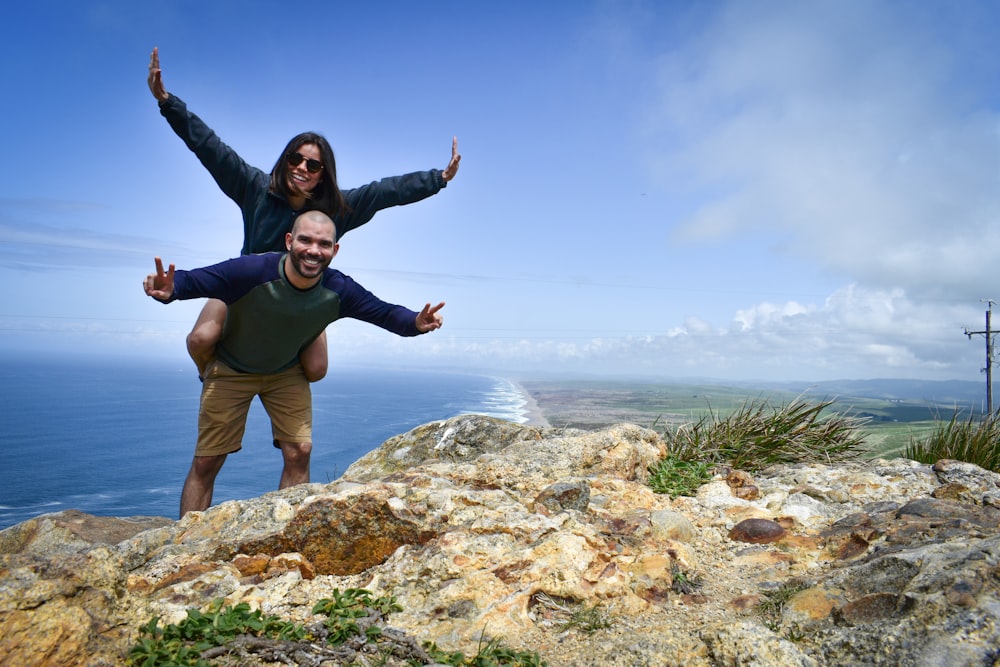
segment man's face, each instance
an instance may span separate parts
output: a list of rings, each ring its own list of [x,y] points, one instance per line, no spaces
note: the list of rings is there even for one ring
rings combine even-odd
[[[286,243],[293,270],[301,277],[308,280],[318,278],[329,265],[339,248],[339,244],[335,243],[334,236],[334,225],[328,221],[316,220],[307,218],[298,220]]]
[[[303,159],[296,165],[292,165],[288,159],[288,169],[287,186],[292,193],[306,196],[319,184],[322,174],[322,169],[311,173],[308,168],[311,160],[322,164],[322,158],[319,148],[315,144],[307,143],[292,152],[301,155]]]

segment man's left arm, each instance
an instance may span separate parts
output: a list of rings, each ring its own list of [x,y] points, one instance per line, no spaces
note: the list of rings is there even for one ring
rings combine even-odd
[[[417,316],[415,323],[418,330],[422,333],[426,333],[440,328],[443,324],[443,317],[439,312],[444,306],[446,302],[441,302],[432,308],[428,302]]]
[[[443,317],[439,311],[444,307],[444,301],[433,307],[428,302],[419,313],[403,306],[385,302],[364,288],[348,276],[343,276],[344,280],[339,290],[341,302],[340,316],[361,320],[380,327],[401,336],[415,336],[435,330],[443,325]]]

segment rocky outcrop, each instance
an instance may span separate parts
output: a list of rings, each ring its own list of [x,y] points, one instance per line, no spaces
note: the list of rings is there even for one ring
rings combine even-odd
[[[364,588],[379,596],[395,596],[404,610],[388,617],[391,626],[421,642],[474,654],[483,637],[497,637],[516,650],[537,651],[551,666],[720,665],[990,665],[1000,659],[1000,476],[965,463],[944,460],[932,467],[905,460],[779,466],[753,476],[723,469],[691,499],[655,495],[646,484],[647,468],[666,451],[658,433],[627,424],[595,432],[534,428],[477,416],[462,416],[396,437],[354,464],[335,483],[303,485],[250,500],[225,503],[175,522],[156,518],[110,519],[65,512],[36,518],[0,533],[0,662],[13,665],[121,665],[141,626],[154,616],[172,622],[220,597],[298,622],[312,622],[312,605],[337,589]]]

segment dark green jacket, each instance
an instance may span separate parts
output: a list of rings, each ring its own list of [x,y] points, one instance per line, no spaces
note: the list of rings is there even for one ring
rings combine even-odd
[[[240,207],[244,223],[244,244],[240,254],[252,254],[285,250],[285,235],[300,212],[294,210],[283,196],[270,191],[270,174],[248,164],[231,148],[227,145],[197,116],[188,110],[184,102],[171,94],[167,100],[159,103],[160,111],[175,132],[208,170],[222,191]],[[354,189],[342,191],[350,212],[334,218],[338,239],[347,232],[370,221],[376,212],[389,207],[414,203],[435,194],[446,186],[440,170],[433,169],[379,180]]]

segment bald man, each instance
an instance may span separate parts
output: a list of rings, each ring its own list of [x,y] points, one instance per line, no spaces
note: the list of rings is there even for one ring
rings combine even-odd
[[[299,354],[333,322],[346,316],[367,322],[402,336],[415,336],[441,328],[443,303],[425,305],[419,313],[381,300],[346,275],[328,267],[339,249],[334,222],[324,212],[310,211],[299,216],[286,237],[286,252],[245,255],[211,266],[185,271],[170,265],[165,273],[160,257],[155,258],[155,271],[144,280],[144,293],[161,302],[209,297],[225,301],[229,311],[214,360],[206,369],[201,398],[198,439],[194,457],[181,494],[180,515],[210,507],[216,478],[228,455],[241,449],[248,411],[254,397],[259,396],[271,420],[274,446],[283,452],[283,469],[278,489],[309,481],[309,464],[312,446],[312,407],[310,386],[299,362]]]

